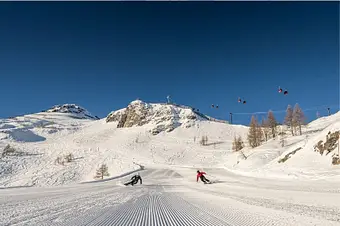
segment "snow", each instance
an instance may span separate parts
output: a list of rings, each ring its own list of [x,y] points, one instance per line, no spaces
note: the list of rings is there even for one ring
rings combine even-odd
[[[98,119],[98,117],[94,116],[84,108],[75,104],[65,104],[61,105],[56,105],[49,109],[43,112],[53,112],[64,113],[68,113],[72,116],[76,118],[85,119]]]
[[[63,186],[46,188],[28,188],[0,189],[0,205],[2,212],[1,224],[8,225],[122,225],[202,225],[283,225],[339,225],[339,203],[333,201],[339,199],[339,193],[320,191],[306,191],[310,185],[306,184],[299,187],[294,183],[285,188],[275,185],[275,181],[264,180],[265,183],[258,183],[255,188],[250,178],[234,175],[222,169],[207,169],[207,177],[211,177],[209,172],[223,180],[219,183],[204,185],[193,180],[192,169],[179,167],[174,170],[170,168],[151,168],[139,172],[143,179],[143,185],[138,184],[132,187],[122,187],[122,182],[129,180],[130,175],[120,179],[96,183]]]
[[[8,132],[10,138],[16,141],[21,142],[35,142],[44,141],[45,139],[45,138],[36,134],[30,130],[24,129],[13,129]]]
[[[340,166],[331,165],[331,154],[323,156],[313,150],[314,145],[320,140],[325,140],[328,132],[340,131],[340,112],[314,121],[303,127],[303,135],[295,136],[287,135],[285,145],[281,148],[280,139],[271,139],[255,149],[246,147],[242,150],[247,159],[240,153],[236,153],[231,150],[233,138],[240,135],[245,142],[249,127],[208,120],[199,117],[190,122],[190,126],[180,126],[169,132],[164,131],[156,135],[151,135],[150,130],[155,124],[156,116],[146,125],[127,128],[117,128],[117,122],[107,123],[105,119],[95,120],[91,117],[75,117],[76,112],[44,112],[0,120],[0,150],[8,144],[16,149],[15,153],[0,157],[0,207],[2,211],[0,218],[0,225],[179,225],[340,225],[340,203],[334,200],[340,200]],[[178,114],[175,123],[189,123],[185,119],[193,113],[192,109],[178,107],[174,108],[161,104],[149,104],[135,100],[133,104],[145,104],[154,112],[162,111],[163,116]],[[143,185],[128,187],[121,185],[136,172],[140,172],[143,179]],[[196,183],[195,173],[198,168],[207,172],[207,177],[216,183],[207,185]],[[102,180],[94,180],[94,175],[101,164],[106,164],[110,175]],[[63,165],[56,163],[56,159],[71,153],[74,155],[74,160]],[[284,163],[279,163],[280,159],[298,148],[301,148]],[[204,135],[208,136],[208,146],[202,146],[199,141]]]

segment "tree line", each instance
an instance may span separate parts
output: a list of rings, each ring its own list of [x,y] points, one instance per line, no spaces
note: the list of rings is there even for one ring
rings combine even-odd
[[[253,115],[250,122],[247,138],[250,147],[254,148],[260,146],[262,143],[267,141],[272,138],[276,138],[278,135],[282,135],[277,130],[278,125],[281,125],[276,119],[273,112],[270,110],[267,115],[267,118],[262,118],[261,122],[258,121],[258,118]],[[304,125],[306,121],[305,115],[302,110],[298,104],[296,104],[293,109],[291,105],[288,105],[283,123],[284,125],[288,126],[290,131],[293,136],[298,135],[302,135],[302,125]],[[240,150],[245,146],[240,136],[234,138],[232,150],[236,151]]]

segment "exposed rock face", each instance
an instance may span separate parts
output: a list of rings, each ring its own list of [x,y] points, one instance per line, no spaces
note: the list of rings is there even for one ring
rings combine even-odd
[[[322,156],[325,151],[327,156],[330,152],[331,152],[337,147],[338,143],[339,135],[340,135],[340,131],[336,131],[332,133],[330,131],[326,136],[326,141],[324,144],[322,139],[314,146],[314,151],[318,151]]]
[[[126,109],[119,122],[118,127],[131,127],[135,125],[140,126],[141,126],[150,122],[150,114],[149,110],[151,106],[141,101],[132,101]]]
[[[142,126],[147,124],[151,126],[150,132],[154,135],[164,131],[169,132],[173,131],[176,128],[182,126],[187,128],[195,124],[195,120],[207,120],[196,114],[191,108],[187,107],[180,107],[175,105],[167,104],[149,104],[139,100],[137,100],[130,103],[127,108],[122,109],[111,113],[106,117],[106,122],[118,122],[117,126],[118,128],[138,126]]]
[[[123,116],[126,117],[125,112],[126,109],[125,108],[117,111],[115,111],[111,112],[106,118],[106,122],[117,122],[121,121],[121,120]]]
[[[49,109],[42,112],[46,112],[63,113],[69,113],[74,114],[77,118],[96,119],[100,119],[96,116],[94,116],[85,109],[75,104],[65,104],[61,105],[56,105]]]

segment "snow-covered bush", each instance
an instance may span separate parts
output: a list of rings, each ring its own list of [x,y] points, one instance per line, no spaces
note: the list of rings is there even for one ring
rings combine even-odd
[[[340,165],[340,157],[338,155],[334,155],[332,158],[332,164],[335,165]]]
[[[66,163],[67,162],[72,162],[74,159],[74,157],[72,153],[69,153],[69,154],[65,156]]]
[[[16,152],[16,149],[12,147],[8,144],[3,150],[2,155],[2,157],[4,157],[10,154],[12,154]]]
[[[55,161],[56,164],[65,165],[65,163],[68,163],[73,161],[74,159],[74,157],[72,153],[70,153],[64,156],[58,156],[56,160]]]
[[[202,136],[200,142],[201,145],[206,146],[208,142],[208,137],[206,136]]]

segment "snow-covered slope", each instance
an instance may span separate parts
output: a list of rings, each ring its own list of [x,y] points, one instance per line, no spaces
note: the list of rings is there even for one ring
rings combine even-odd
[[[340,129],[340,113],[314,121],[304,128],[302,136],[287,136],[285,147],[281,147],[279,140],[270,140],[256,149],[244,148],[243,152],[247,157],[246,161],[241,153],[236,153],[231,150],[233,137],[240,135],[245,142],[249,127],[213,121],[196,113],[192,109],[178,106],[161,104],[148,104],[141,101],[133,101],[127,108],[112,112],[106,119],[97,120],[69,117],[67,113],[60,113],[46,112],[0,121],[0,148],[3,149],[8,144],[17,150],[0,158],[0,186],[35,186],[58,185],[88,181],[92,181],[98,167],[102,164],[107,164],[110,176],[105,178],[115,177],[140,168],[140,164],[146,167],[162,166],[203,168],[208,167],[222,167],[235,172],[258,177],[286,177],[291,178],[304,176],[318,178],[322,176],[334,180],[339,174],[339,167],[331,165],[331,156],[322,156],[318,153],[314,152],[313,147],[318,140],[325,137],[329,130]],[[277,163],[286,154],[299,147],[303,148],[284,163]],[[71,161],[62,163],[65,156],[71,154],[75,157]],[[208,137],[207,145],[203,146],[199,143],[204,135]],[[309,136],[305,143],[305,133]]]
[[[265,226],[338,226],[340,219],[339,211],[340,203],[334,200],[339,200],[339,189],[328,185],[316,186],[314,182],[302,183],[298,181],[286,182],[263,179],[254,179],[233,174],[224,169],[206,169],[207,177],[216,183],[208,185],[195,182],[195,169],[181,167],[169,168],[149,168],[140,172],[144,183],[133,186],[121,186],[124,182],[130,179],[131,175],[114,180],[97,183],[90,183],[47,188],[30,188],[0,189],[0,206],[1,210],[0,225],[52,225],[74,226],[81,225],[105,226],[114,225],[182,226],[224,226],[237,225],[252,226],[256,225]],[[217,176],[219,180],[214,180],[213,175]]]
[[[281,177],[303,179],[301,178],[316,179],[327,179],[331,180],[340,179],[340,165],[332,165],[332,157],[338,153],[337,142],[335,143],[336,147],[329,155],[324,154],[322,155],[314,150],[316,145],[321,139],[324,143],[328,133],[333,133],[340,130],[340,111],[330,116],[321,118],[320,118],[310,123],[306,126],[302,128],[302,135],[295,136],[291,136],[289,131],[283,131],[287,133],[284,140],[284,148],[281,144],[281,139],[280,135],[276,140],[271,140],[257,148],[244,150],[245,155],[248,156],[247,160],[241,159],[233,168],[234,171],[243,174],[262,177],[270,177],[274,178]]]
[[[88,123],[94,121],[89,119],[80,120],[67,113],[49,113],[43,112],[41,113],[33,114],[7,119],[0,119],[0,140],[18,142],[34,142],[45,141],[47,137],[54,137],[53,135],[61,136],[66,133],[77,130]]]
[[[170,104],[152,104],[146,103],[140,100],[135,100],[130,103],[126,108],[111,112],[107,117],[106,122],[118,122],[118,127],[128,127],[148,125],[150,128],[150,132],[154,135],[156,135],[163,131],[170,132],[179,127],[188,128],[195,125],[195,122],[200,121],[217,121],[217,120],[202,114],[189,107],[184,106],[180,105]],[[227,123],[226,121],[218,121],[220,122]]]
[[[65,104],[61,105],[56,105],[49,109],[43,112],[56,113],[64,113],[69,114],[70,117],[73,117],[81,119],[100,119],[96,116],[94,116],[84,108],[79,106],[75,104]]]
[[[57,105],[45,111],[38,113],[34,114],[30,114],[22,116],[13,117],[6,119],[0,119],[0,140],[7,140],[21,142],[38,142],[45,141],[47,136],[51,137],[51,134],[56,134],[60,136],[71,131],[75,131],[87,123],[98,119],[98,117],[92,115],[85,109],[74,104],[66,104],[62,105]]]
[[[108,164],[110,176],[117,176],[139,168],[138,162],[144,165],[164,164],[195,165],[193,166],[214,165],[220,163],[221,158],[229,153],[232,137],[239,134],[245,136],[248,127],[242,126],[235,126],[208,120],[198,115],[188,108],[182,108],[177,106],[158,104],[148,104],[151,108],[149,121],[144,124],[138,124],[138,119],[134,119],[137,125],[132,127],[118,128],[119,121],[107,122],[107,119],[97,120],[82,120],[70,117],[65,113],[57,113],[45,112],[16,118],[9,120],[2,120],[0,124],[2,137],[0,141],[0,149],[4,148],[7,144],[16,149],[18,154],[10,154],[1,158],[0,182],[2,186],[13,186],[34,185],[39,186],[64,184],[92,180],[96,170],[101,164]],[[71,153],[76,160],[62,165],[56,163],[57,158]],[[200,138],[205,135],[209,136],[208,146],[200,146]],[[170,130],[162,131],[168,125],[177,125]],[[149,132],[156,129],[160,129],[156,136]],[[136,113],[139,108],[134,108]]]

